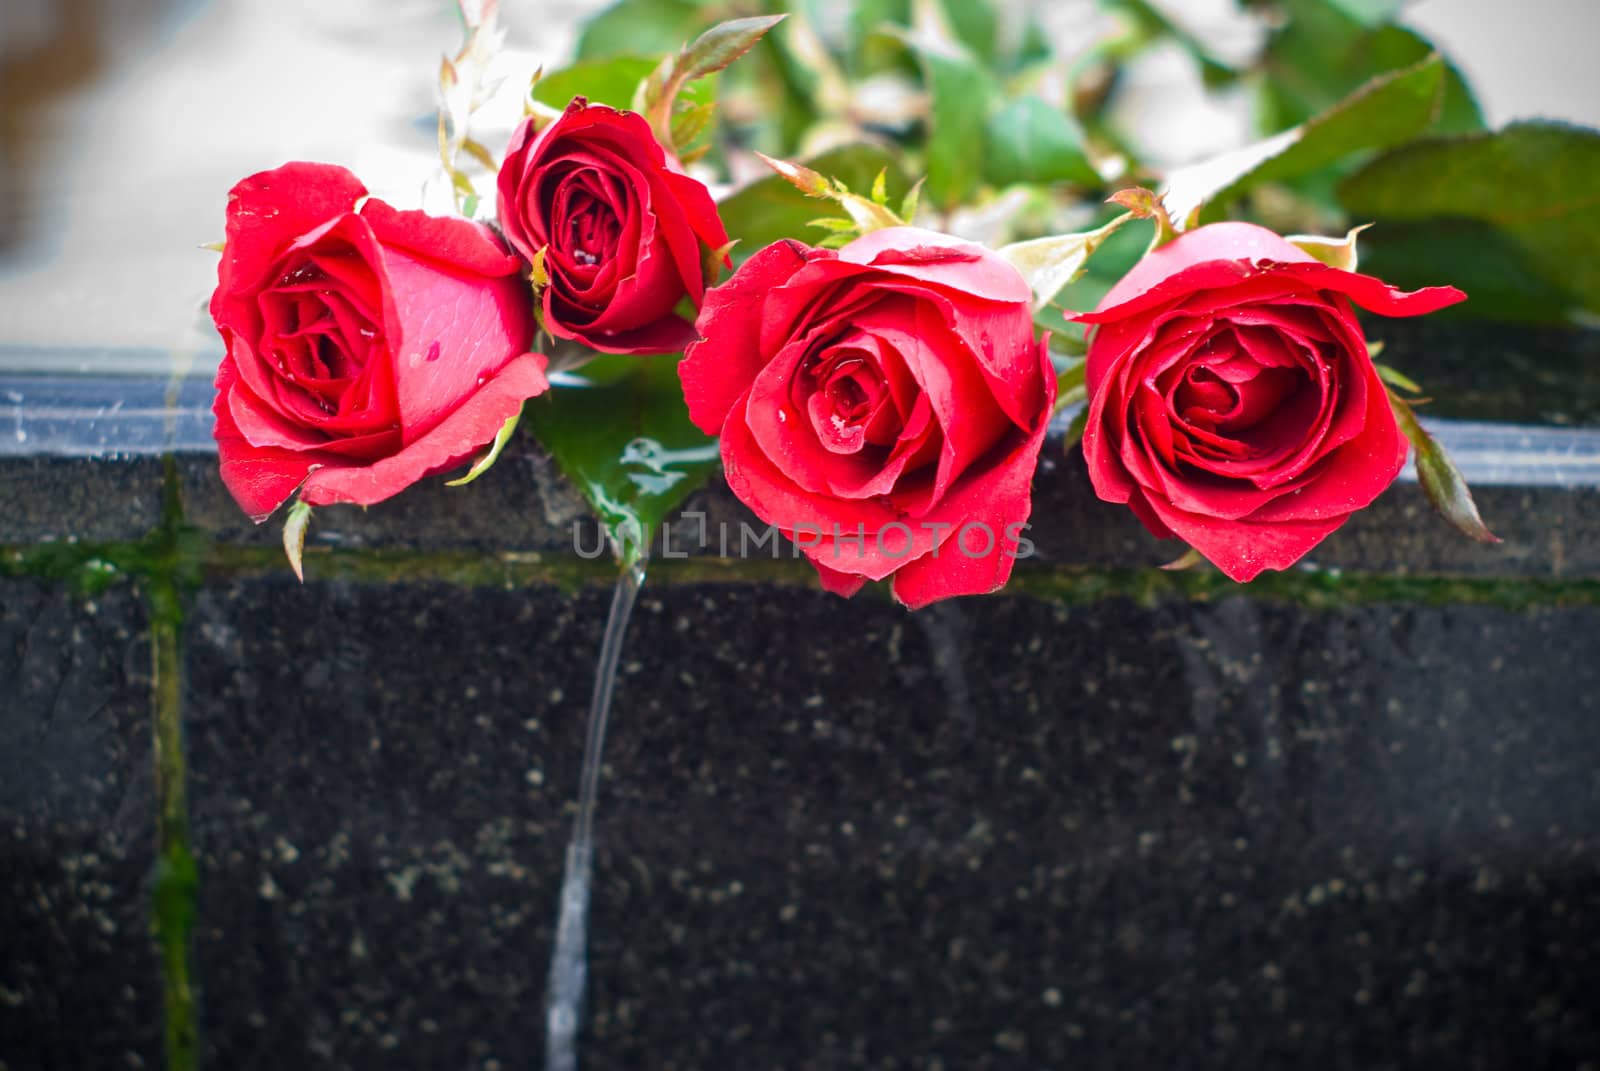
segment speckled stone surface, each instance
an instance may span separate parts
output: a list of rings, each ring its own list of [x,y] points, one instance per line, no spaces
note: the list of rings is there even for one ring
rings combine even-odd
[[[1306,555],[1304,566],[1388,575],[1506,577],[1600,577],[1600,492],[1592,488],[1490,486],[1473,489],[1483,519],[1503,542],[1491,546],[1477,543],[1452,530],[1434,511],[1418,484],[1400,481]],[[1096,498],[1078,450],[1063,458],[1059,444],[1049,443],[1034,489],[1034,510],[1028,533],[1037,546],[1037,560],[1051,564],[1146,568],[1172,561],[1183,551],[1179,541],[1153,539],[1126,507],[1107,504]]]
[[[162,462],[156,456],[110,460],[37,456],[33,457],[0,457],[0,544],[27,544],[47,542],[136,542],[160,525],[162,517]]]
[[[1596,609],[1365,605],[1315,611],[1249,598],[1142,606],[1118,598],[1069,608],[1021,595],[964,602],[925,614],[783,586],[647,585],[624,658],[599,821],[586,1068],[1085,1067],[1460,1069],[1600,1068],[1600,751]],[[203,876],[199,956],[210,1067],[523,1068],[540,1063],[540,1001],[588,686],[608,593],[286,582],[272,577],[207,589],[195,600],[187,659],[195,829]]]
[[[33,581],[0,579],[0,1067],[10,1071],[81,1068],[131,1069],[160,1067],[161,989],[146,907],[154,825],[150,769],[149,650],[142,602],[125,586],[88,599]]]
[[[398,496],[369,508],[338,506],[317,509],[307,539],[308,546],[405,548],[433,550],[571,550],[575,523],[587,534],[594,526],[580,497],[561,477],[551,460],[529,436],[514,438],[491,469],[470,485],[453,489],[445,485],[447,474],[423,480]],[[178,465],[185,520],[219,543],[274,546],[281,542],[282,514],[258,527],[241,511],[220,480],[214,455],[189,454],[180,457]]]
[[[1308,566],[1378,579],[1295,585],[1317,608],[1243,595],[1056,603],[1044,597],[1065,566],[1144,568],[1174,557],[1124,510],[1096,500],[1079,460],[1050,444],[1035,487],[1035,560],[1005,595],[907,614],[872,592],[846,602],[781,580],[771,562],[658,570],[644,591],[625,654],[601,803],[583,1068],[1094,1068],[1600,1071],[1600,718],[1599,493],[1592,489],[1478,487],[1483,516],[1506,542],[1485,548],[1450,534],[1413,484],[1398,484],[1311,554]],[[594,661],[609,594],[600,588],[458,586],[417,576],[513,577],[491,554],[511,550],[530,575],[580,577],[573,536],[596,548],[594,523],[537,445],[521,437],[474,487],[450,490],[436,478],[372,509],[319,509],[307,545],[405,552],[390,582],[323,557],[304,588],[239,548],[275,548],[280,525],[250,525],[202,452],[176,459],[193,578],[183,635],[193,830],[201,880],[196,955],[207,1069],[512,1069],[540,1067],[546,966]],[[149,650],[143,592],[132,578],[90,598],[41,578],[0,578],[0,1070],[160,1067],[161,982],[147,923],[153,827]],[[1390,357],[1439,395],[1442,415],[1593,424],[1592,395],[1576,371],[1600,335],[1415,333],[1386,331]],[[0,457],[0,544],[137,543],[162,523],[161,461]],[[1361,602],[1404,574],[1510,582],[1410,588],[1418,598],[1468,598],[1524,607]],[[690,498],[711,529],[757,522],[718,482]],[[157,559],[111,546],[106,561],[137,571]],[[1481,379],[1459,372],[1488,354],[1501,362]],[[673,546],[688,547],[696,525],[679,519]],[[26,554],[9,553],[7,575],[33,568]]]

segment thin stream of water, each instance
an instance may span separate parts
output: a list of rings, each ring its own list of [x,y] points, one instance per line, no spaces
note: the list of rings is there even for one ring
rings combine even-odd
[[[599,653],[582,762],[577,812],[566,854],[558,918],[547,983],[545,1071],[577,1071],[577,1037],[587,972],[587,918],[592,887],[593,825],[606,729],[617,669],[629,619],[646,573],[643,560],[625,566],[615,588]]]

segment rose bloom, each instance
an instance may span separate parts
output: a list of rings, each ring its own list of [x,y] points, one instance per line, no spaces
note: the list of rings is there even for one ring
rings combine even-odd
[[[794,539],[817,568],[823,587],[845,596],[869,581],[891,577],[894,596],[913,608],[955,595],[992,592],[1004,584],[1027,543],[1021,534],[1031,508],[1030,484],[1055,398],[1055,379],[1044,344],[1034,337],[1027,284],[1008,263],[981,247],[917,228],[899,227],[871,232],[835,253],[784,240],[757,252],[730,280],[709,292],[697,324],[704,339],[690,347],[679,368],[691,417],[707,434],[719,434],[728,485],[762,519]]]
[[[1235,581],[1248,581],[1265,569],[1287,568],[1389,486],[1403,467],[1408,447],[1372,361],[1353,305],[1388,316],[1421,315],[1463,300],[1464,294],[1448,286],[1403,293],[1374,278],[1324,265],[1285,239],[1256,225],[1229,222],[1198,227],[1149,254],[1108,293],[1095,312],[1076,318],[1092,326],[1086,372],[1090,402],[1082,448],[1094,487],[1103,500],[1128,504],[1154,535],[1181,538]]]
[[[527,398],[546,390],[545,358],[527,351],[535,328],[520,264],[484,225],[398,210],[368,196],[359,181],[342,167],[292,162],[241,181],[230,193],[224,249],[209,310],[227,347],[216,377],[215,429],[223,481],[245,512],[260,523],[299,488],[301,501],[314,506],[341,502],[368,505],[387,498],[425,476],[450,469],[487,444]]]
[[[549,280],[542,294],[543,325],[554,335],[610,353],[662,353],[682,351],[696,336],[693,325],[673,311],[685,296],[698,308],[707,285],[704,247],[721,250],[729,240],[709,192],[663,150],[643,117],[575,98],[560,118],[538,132],[528,119],[514,133],[498,175],[498,217],[507,240],[530,263],[544,250],[543,269]]]

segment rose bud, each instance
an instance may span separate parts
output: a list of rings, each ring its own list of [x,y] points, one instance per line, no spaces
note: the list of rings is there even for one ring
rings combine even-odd
[[[729,240],[709,192],[664,151],[643,117],[575,98],[559,119],[537,132],[529,119],[515,131],[498,175],[498,217],[507,240],[530,263],[542,252],[542,272],[548,281],[542,291],[543,324],[551,334],[610,353],[665,353],[682,351],[696,337],[693,325],[673,310],[686,295],[698,309],[708,283],[702,246],[721,251]]]
[[[1149,254],[1112,289],[1094,312],[1075,318],[1092,326],[1085,373],[1090,401],[1082,447],[1093,486],[1105,501],[1128,504],[1153,534],[1181,538],[1235,581],[1248,581],[1265,569],[1286,569],[1388,487],[1402,469],[1408,447],[1371,358],[1353,304],[1388,317],[1426,314],[1464,299],[1464,294],[1448,286],[1401,293],[1375,278],[1327,266],[1281,237],[1256,225],[1228,222],[1193,229]]]
[[[763,249],[708,295],[697,324],[704,339],[690,347],[679,368],[691,418],[707,434],[719,434],[728,485],[758,516],[794,540],[816,567],[824,588],[848,597],[868,581],[892,577],[893,596],[913,609],[950,596],[997,591],[1030,545],[1022,534],[1031,509],[1030,484],[1055,398],[1055,380],[1045,346],[1035,338],[1029,310],[1030,287],[1008,263],[982,247],[916,228],[897,227],[872,232],[834,252],[786,240]]]
[[[245,512],[260,523],[297,490],[308,505],[377,503],[426,476],[453,468],[490,442],[526,399],[546,390],[545,357],[527,351],[535,329],[519,262],[484,225],[394,208],[371,198],[353,174],[336,166],[297,162],[246,178],[229,193],[225,244],[209,309],[227,348],[216,377],[215,430],[223,481]]]

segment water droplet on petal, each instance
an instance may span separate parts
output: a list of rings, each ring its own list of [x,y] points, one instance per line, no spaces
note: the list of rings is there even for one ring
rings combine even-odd
[[[425,359],[430,362],[435,361],[441,356],[441,345],[438,340],[434,340],[429,347]]]
[[[780,423],[786,423],[788,418],[787,411],[781,408],[777,412],[777,418]]]

